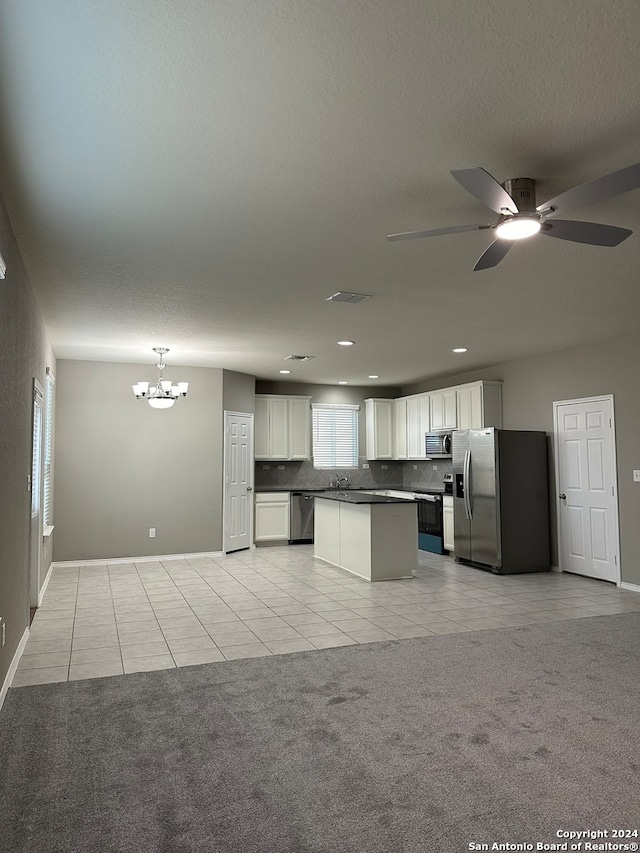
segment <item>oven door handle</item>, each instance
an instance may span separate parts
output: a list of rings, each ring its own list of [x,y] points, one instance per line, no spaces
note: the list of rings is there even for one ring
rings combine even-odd
[[[472,511],[470,493],[470,477],[471,455],[470,450],[466,450],[464,458],[463,479],[464,500],[466,517],[470,520],[472,519]]]

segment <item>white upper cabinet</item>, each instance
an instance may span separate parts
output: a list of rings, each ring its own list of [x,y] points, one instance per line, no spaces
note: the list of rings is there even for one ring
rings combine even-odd
[[[255,442],[255,459],[294,460],[309,459],[311,454],[311,434],[310,397],[275,395],[255,395],[255,420],[254,424]]]
[[[480,381],[460,386],[456,389],[457,403],[457,415],[458,429],[481,429],[487,427],[502,428],[501,382],[491,381]]]
[[[430,393],[430,430],[434,432],[448,430],[452,430],[458,428],[457,419],[457,399],[456,388],[448,388]]]
[[[400,398],[393,401],[394,419],[394,458],[399,460],[407,458],[407,443],[408,439],[407,430],[407,402],[406,398]]]
[[[407,408],[407,459],[422,459],[426,458],[425,445],[425,434],[430,431],[430,394],[425,394],[414,395],[406,398]]]
[[[311,458],[310,397],[288,397],[288,419],[289,459],[294,460],[305,460]]]
[[[395,450],[394,443],[394,399],[388,399],[370,398],[365,401],[366,425],[366,451],[367,459],[393,459]]]

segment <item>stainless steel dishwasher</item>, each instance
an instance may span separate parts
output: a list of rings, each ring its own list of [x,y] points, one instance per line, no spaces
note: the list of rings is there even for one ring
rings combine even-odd
[[[314,498],[299,491],[292,491],[290,497],[290,535],[289,544],[304,543],[312,543],[314,534]]]

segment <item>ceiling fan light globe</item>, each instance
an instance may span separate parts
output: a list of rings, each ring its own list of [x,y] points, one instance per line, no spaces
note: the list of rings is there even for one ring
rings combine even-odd
[[[512,240],[524,239],[534,235],[540,231],[540,221],[536,218],[529,217],[513,216],[500,223],[496,229],[497,236],[503,239]]]

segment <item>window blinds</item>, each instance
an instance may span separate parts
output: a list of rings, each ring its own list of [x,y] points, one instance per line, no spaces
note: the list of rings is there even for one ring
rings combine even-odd
[[[54,380],[52,375],[48,372],[45,393],[45,407],[43,485],[43,526],[48,526],[52,524],[52,443],[53,421],[54,395]]]
[[[358,414],[359,406],[333,404],[312,404],[313,440],[313,463],[315,468],[358,468]]]

